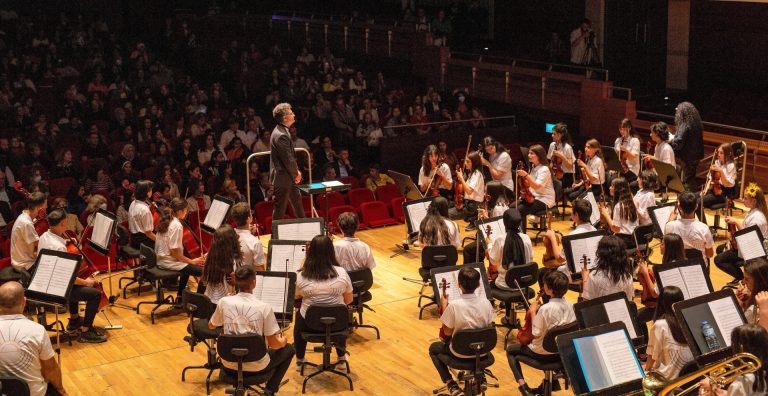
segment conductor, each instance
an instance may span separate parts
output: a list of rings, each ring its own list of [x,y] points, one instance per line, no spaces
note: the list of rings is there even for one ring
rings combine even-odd
[[[273,116],[277,124],[273,130],[270,139],[270,177],[274,190],[274,201],[273,220],[283,219],[289,201],[292,206],[297,218],[305,218],[300,192],[294,185],[301,183],[302,175],[298,168],[292,138],[291,140],[289,129],[295,122],[295,116],[289,103],[278,103],[273,110]]]

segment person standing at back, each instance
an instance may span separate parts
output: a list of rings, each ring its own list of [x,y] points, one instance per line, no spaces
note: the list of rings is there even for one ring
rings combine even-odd
[[[697,109],[689,102],[682,102],[676,107],[675,122],[676,129],[674,137],[670,143],[674,151],[675,156],[683,162],[683,181],[685,186],[688,191],[698,191],[698,182],[696,179],[696,169],[699,162],[704,156],[703,128],[701,118]]]
[[[270,137],[270,177],[274,190],[274,201],[273,220],[283,219],[288,203],[292,206],[297,218],[305,217],[299,190],[293,185],[301,183],[302,177],[297,165],[293,142],[292,142],[289,129],[295,122],[295,116],[289,103],[279,103],[273,110],[273,117],[277,123]]]

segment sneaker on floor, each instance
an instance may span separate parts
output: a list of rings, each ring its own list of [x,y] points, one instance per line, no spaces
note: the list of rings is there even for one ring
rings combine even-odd
[[[297,372],[301,372],[301,370],[304,364],[304,360],[298,360],[298,358],[295,362],[295,368]]]
[[[98,333],[92,328],[87,331],[80,334],[78,338],[78,342],[89,343],[102,343],[107,341],[107,337],[104,335]]]
[[[66,329],[69,332],[73,332],[79,330],[82,325],[83,321],[82,317],[78,317],[73,319],[71,318],[69,319],[67,324]]]
[[[448,394],[452,396],[458,396],[462,394],[462,391],[458,384],[453,380],[451,380],[446,384],[447,388]]]

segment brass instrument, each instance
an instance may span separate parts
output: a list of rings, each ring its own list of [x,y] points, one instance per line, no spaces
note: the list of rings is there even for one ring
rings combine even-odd
[[[671,382],[667,382],[661,375],[653,371],[649,372],[643,380],[643,391],[639,394],[664,396],[669,395],[686,395],[698,390],[699,386],[699,381],[704,378],[708,378],[712,381],[713,385],[721,388],[725,388],[739,377],[746,374],[753,373],[760,369],[762,364],[758,358],[750,353],[742,352],[722,361],[714,363],[686,376],[678,378]],[[693,381],[696,383],[687,388],[678,390],[677,388]]]

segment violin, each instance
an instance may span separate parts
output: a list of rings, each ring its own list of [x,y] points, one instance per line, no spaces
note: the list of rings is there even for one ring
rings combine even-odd
[[[623,173],[627,173],[629,171],[628,160],[628,152],[625,150],[621,150],[622,146],[623,147],[626,142],[626,138],[622,138],[621,143],[619,148],[620,160],[623,172]]]
[[[707,179],[703,189],[704,192],[708,192],[711,186],[712,191],[715,196],[720,196],[722,193],[722,186],[720,182],[721,177],[720,172],[711,169],[715,162],[718,156],[716,149],[709,167],[710,170],[707,176]]]
[[[581,175],[583,183],[584,188],[587,190],[591,189],[591,182],[586,172],[580,167],[581,171]],[[581,152],[583,151],[579,151],[577,156],[580,159],[584,162],[586,167],[586,159],[584,153]]]
[[[651,155],[655,148],[655,143],[651,140],[649,139],[646,143],[646,148],[647,154]],[[653,164],[651,160],[651,157],[645,157],[643,160],[645,167],[649,170],[653,170]]]
[[[429,188],[430,196],[435,197],[439,196],[440,194],[439,190],[439,186],[443,184],[443,177],[438,171],[443,162],[438,162],[434,170],[435,174],[434,174],[431,182]]]
[[[442,296],[447,296],[446,292],[448,287],[447,282],[445,278],[443,278],[440,285],[441,289]],[[439,338],[444,341],[449,337],[444,333],[444,331],[442,325],[439,330]],[[442,315],[443,311],[442,306],[441,304],[438,304],[438,315]]]
[[[454,186],[454,207],[458,210],[462,210],[464,207],[463,184],[455,181]],[[473,135],[469,135],[468,140],[467,149],[465,153],[464,159],[462,159],[461,163],[457,163],[455,167],[456,173],[462,172],[463,176],[463,165],[466,161],[466,158],[471,144],[472,136]]]
[[[553,172],[553,173],[558,180],[562,180],[564,176],[564,172],[562,168],[562,159],[556,155],[553,154],[552,157],[551,164],[551,168]]]
[[[493,264],[489,262],[488,269],[488,275],[489,281],[494,282],[497,278],[499,274],[498,270],[497,265]],[[492,233],[491,225],[487,224],[485,229],[486,233],[486,240],[490,241]],[[486,258],[488,258],[488,249],[486,249]]]
[[[526,177],[518,176],[518,183],[519,191],[521,198],[528,204],[532,204],[535,199],[530,189],[529,183]],[[518,164],[518,169],[524,168],[524,164],[522,160]]]
[[[42,235],[49,228],[49,224],[47,218],[47,210],[44,208],[40,208],[36,214],[30,214],[35,216],[31,219],[33,220],[33,224],[38,235]],[[30,193],[25,189],[20,181],[14,182],[14,189],[22,195],[23,195],[25,199],[29,199]]]
[[[737,250],[738,246],[735,238],[736,226],[734,223],[728,223],[728,240],[726,244],[726,249]],[[726,206],[725,210],[728,217],[732,216],[733,200],[727,197],[726,202]]]
[[[526,314],[523,326],[518,330],[517,334],[517,338],[518,342],[522,345],[527,345],[531,343],[534,338],[532,332],[532,320],[533,322],[532,312],[530,309],[530,305],[527,299],[523,299],[524,302],[527,308],[526,310]],[[543,289],[540,289],[536,296],[536,300],[538,301],[543,293]],[[521,296],[526,294],[522,294],[522,290],[520,288]]]
[[[641,297],[641,303],[646,307],[651,308],[655,308],[657,303],[657,297],[654,297],[652,293],[652,285],[655,284],[655,276],[651,271],[647,271],[651,283],[649,284],[644,275],[637,275],[638,281],[642,288]],[[640,262],[647,263],[647,259],[643,253],[640,249],[638,245],[636,236],[633,234],[635,239],[636,249],[636,254]]]

